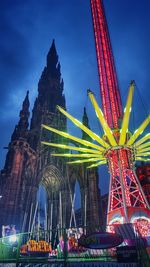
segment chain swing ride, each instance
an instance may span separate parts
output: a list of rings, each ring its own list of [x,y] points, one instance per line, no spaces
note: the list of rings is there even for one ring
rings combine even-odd
[[[98,104],[93,93],[89,89],[88,95],[94,109],[99,122],[104,132],[103,136],[98,135],[84,125],[66,111],[57,105],[57,109],[83,131],[92,138],[93,142],[87,141],[43,124],[42,127],[67,139],[77,142],[80,146],[76,147],[76,146],[52,143],[43,141],[42,144],[54,147],[75,151],[77,153],[72,153],[52,154],[52,156],[72,158],[78,158],[67,163],[70,164],[76,164],[89,163],[87,168],[91,168],[99,166],[103,164],[108,164],[110,174],[109,197],[108,203],[107,224],[110,225],[116,223],[138,223],[142,235],[144,236],[148,234],[148,229],[150,226],[149,213],[150,215],[149,205],[138,179],[134,170],[134,165],[135,161],[141,161],[146,162],[150,161],[150,133],[141,136],[141,135],[150,122],[150,114],[132,134],[129,129],[129,124],[134,88],[134,82],[132,81],[130,85],[125,107],[124,112],[123,112],[120,93],[117,78],[107,23],[104,11],[102,0],[91,0],[91,6],[95,38],[99,77],[103,111]]]

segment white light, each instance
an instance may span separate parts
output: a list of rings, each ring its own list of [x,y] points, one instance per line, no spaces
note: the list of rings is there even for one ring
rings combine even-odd
[[[17,241],[17,236],[15,235],[13,235],[9,237],[9,242],[13,243]]]
[[[0,195],[0,200],[2,197],[2,195]]]

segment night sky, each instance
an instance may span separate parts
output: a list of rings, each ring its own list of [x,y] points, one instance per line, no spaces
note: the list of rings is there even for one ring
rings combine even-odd
[[[95,117],[92,112],[86,91],[90,87],[99,100],[99,86],[92,23],[89,0],[12,0],[3,0],[0,4],[0,93],[0,121],[1,119],[0,130],[1,135],[0,142],[0,167],[3,168],[6,151],[2,148],[8,145],[13,129],[18,121],[20,109],[27,90],[30,91],[31,112],[37,92],[37,84],[46,62],[46,56],[50,47],[53,38],[54,38],[61,65],[61,71],[65,86],[64,85],[67,107],[68,111],[79,119],[82,118],[83,110],[83,106],[86,106],[88,115],[91,120],[90,127],[98,133],[99,129]],[[132,118],[131,128],[135,128],[146,116],[149,112],[150,88],[150,0],[104,0],[106,12],[115,59],[123,103],[127,95],[127,89],[131,80],[135,80],[137,85],[136,91],[134,95],[134,110]],[[108,183],[105,179],[106,174],[104,167],[100,167],[102,193],[108,192]],[[75,130],[70,126],[71,133]]]

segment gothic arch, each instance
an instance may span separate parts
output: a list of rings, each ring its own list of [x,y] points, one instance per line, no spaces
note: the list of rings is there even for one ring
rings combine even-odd
[[[42,179],[40,183],[43,187],[44,186],[49,197],[53,192],[59,192],[62,188],[64,183],[64,179],[63,175],[59,169],[56,166],[52,165],[48,165],[44,170],[42,175]]]

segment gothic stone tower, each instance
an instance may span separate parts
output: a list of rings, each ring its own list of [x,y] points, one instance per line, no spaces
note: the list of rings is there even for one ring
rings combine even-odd
[[[54,40],[47,56],[47,64],[43,71],[38,84],[38,95],[35,101],[33,109],[30,128],[28,130],[29,105],[28,92],[23,104],[18,125],[16,126],[10,142],[4,168],[1,172],[1,195],[3,196],[0,202],[0,212],[1,224],[15,224],[17,229],[24,231],[29,229],[28,227],[30,211],[35,210],[37,199],[37,192],[40,184],[44,186],[47,192],[47,199],[48,219],[47,223],[48,229],[57,225],[61,227],[65,227],[69,225],[71,213],[71,199],[70,195],[73,194],[76,179],[79,179],[82,199],[82,213],[84,213],[84,207],[85,193],[86,191],[87,205],[87,226],[100,224],[98,204],[99,200],[98,185],[98,176],[96,171],[87,173],[88,188],[85,190],[85,167],[75,169],[67,166],[65,160],[52,157],[50,153],[59,152],[59,149],[49,147],[41,145],[41,141],[46,140],[55,143],[65,143],[66,141],[54,134],[41,129],[41,124],[45,124],[63,131],[67,131],[66,118],[56,110],[56,106],[59,105],[65,108],[65,98],[63,92],[63,81],[61,77],[60,66]],[[84,115],[85,125],[87,122],[86,113]],[[68,176],[70,183],[68,186]],[[32,218],[33,220],[33,211]]]
[[[86,166],[87,168],[86,162],[85,164],[69,165],[68,164],[69,175],[69,179],[73,181],[77,180],[79,184],[81,197],[81,208],[78,214],[80,223],[80,224],[76,226],[84,226],[88,233],[95,231],[96,231],[102,228],[102,218],[100,218],[101,213],[100,206],[101,208],[100,202],[99,177],[97,168],[87,169]],[[88,118],[85,107],[84,106],[84,111],[82,121],[83,124],[89,128],[90,128]],[[84,132],[82,130],[82,139],[89,141],[90,141],[90,137]],[[78,146],[77,142],[75,145]]]
[[[64,161],[51,157],[51,153],[56,150],[41,145],[41,140],[49,140],[52,142],[56,143],[60,141],[63,142],[62,138],[58,139],[54,134],[48,136],[46,131],[42,130],[41,125],[46,123],[52,127],[55,127],[60,130],[66,131],[66,119],[62,115],[57,112],[56,107],[57,105],[61,105],[65,109],[65,98],[63,92],[63,81],[61,77],[60,67],[60,63],[58,61],[58,57],[55,46],[54,40],[47,56],[47,64],[42,73],[38,86],[38,96],[35,101],[32,115],[30,131],[29,136],[29,142],[31,146],[36,152],[37,158],[36,172],[35,183],[38,190],[40,182],[44,186],[47,192],[48,200],[48,227],[59,225],[60,227],[64,227],[66,223],[66,210],[67,196],[69,196],[68,187],[66,181],[66,165]],[[71,204],[68,199],[68,212],[71,208]],[[33,204],[35,203],[36,195],[32,199]]]
[[[15,224],[17,228],[21,229],[20,228],[23,224],[26,208],[26,203],[28,203],[31,190],[31,186],[34,192],[34,178],[36,163],[36,154],[34,150],[30,146],[28,142],[28,126],[29,110],[29,106],[28,91],[23,103],[19,121],[15,128],[10,141],[8,148],[8,152],[7,154],[4,168],[1,172],[1,189],[0,187],[2,198],[0,202],[0,225]]]
[[[87,207],[86,222],[89,233],[91,231],[99,230],[100,224],[102,227],[102,219],[103,218],[99,219],[101,214],[100,207],[100,199],[99,180],[98,169],[96,168],[89,169],[85,168],[88,166],[83,166],[84,180],[82,178],[81,183],[81,196],[84,195],[82,198],[82,202],[83,210],[84,210],[85,203]],[[84,125],[88,127],[90,130],[89,122],[87,114],[85,107],[84,108],[84,112],[82,121]],[[82,132],[82,139],[84,140],[91,141],[91,139],[83,130]]]

